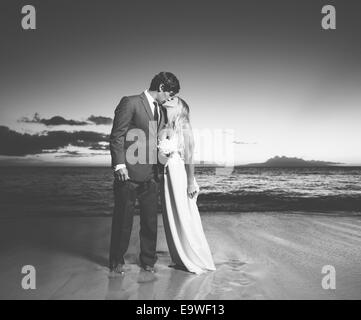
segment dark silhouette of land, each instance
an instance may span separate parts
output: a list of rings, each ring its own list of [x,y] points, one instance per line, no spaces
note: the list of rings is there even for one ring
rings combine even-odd
[[[254,163],[243,165],[241,166],[254,167],[320,167],[335,166],[342,165],[342,163],[332,162],[313,160],[305,160],[301,158],[291,157],[281,156],[283,157],[277,156],[274,157],[269,159],[265,162],[261,163]]]

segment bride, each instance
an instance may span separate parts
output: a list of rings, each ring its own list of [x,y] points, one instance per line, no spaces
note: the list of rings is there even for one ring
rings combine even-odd
[[[208,243],[205,237],[198,209],[196,202],[199,191],[199,187],[195,179],[194,174],[193,156],[194,148],[193,136],[189,119],[189,108],[185,101],[177,97],[176,97],[162,105],[167,109],[168,123],[165,129],[162,130],[159,136],[159,160],[165,164],[164,185],[162,189],[163,219],[167,243],[172,261],[175,268],[185,269],[193,273],[199,274],[208,270],[216,270]]]

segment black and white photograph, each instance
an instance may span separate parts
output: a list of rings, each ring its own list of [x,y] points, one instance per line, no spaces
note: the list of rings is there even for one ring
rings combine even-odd
[[[212,301],[212,307],[201,309],[185,305],[183,312],[141,303],[133,315],[181,316],[185,313],[222,315],[226,309],[222,302],[228,300],[361,300],[361,2],[357,0],[229,0],[219,1],[37,0],[21,1],[1,0],[0,9],[0,300],[72,300],[201,301]]]

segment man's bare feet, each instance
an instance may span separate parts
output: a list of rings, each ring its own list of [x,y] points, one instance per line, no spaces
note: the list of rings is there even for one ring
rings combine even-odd
[[[123,264],[119,264],[110,268],[110,276],[124,275],[125,273],[125,265]]]
[[[144,265],[146,266],[142,266],[142,269],[147,272],[154,273],[158,272],[157,271],[155,267],[150,267],[152,266]]]

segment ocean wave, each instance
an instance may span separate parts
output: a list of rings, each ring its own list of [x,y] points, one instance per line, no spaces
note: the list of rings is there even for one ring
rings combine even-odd
[[[308,168],[295,169],[291,168],[284,169],[254,168],[236,168],[230,176],[216,176],[214,168],[196,168],[196,178],[201,188],[198,200],[199,209],[203,212],[226,211],[238,212],[255,211],[287,211],[291,210],[331,212],[338,211],[361,212],[361,169],[320,168],[316,169]],[[35,215],[48,216],[111,216],[114,202],[112,189],[113,181],[113,172],[108,168],[5,168],[0,168],[0,217],[31,216]]]

